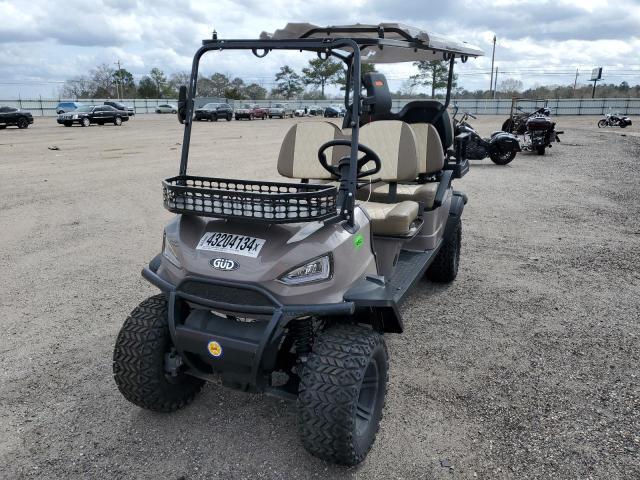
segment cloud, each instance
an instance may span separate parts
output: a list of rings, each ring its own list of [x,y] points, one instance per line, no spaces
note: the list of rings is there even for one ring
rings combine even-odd
[[[0,0],[0,96],[10,89],[1,83],[40,82],[47,87],[33,86],[31,92],[43,88],[48,94],[56,83],[87,72],[98,64],[119,61],[138,78],[158,66],[168,74],[190,69],[193,54],[203,38],[209,38],[214,27],[225,38],[254,38],[263,30],[272,31],[291,21],[325,24],[400,22],[453,36],[473,43],[490,52],[493,35],[498,36],[497,65],[504,72],[512,71],[527,84],[572,81],[571,75],[563,77],[525,75],[524,70],[589,68],[600,65],[628,68],[640,66],[640,6],[636,0],[452,0],[445,2],[426,2],[422,0],[351,0],[347,9],[344,0],[324,0],[320,2],[297,0],[217,0],[213,2],[198,0],[68,0],[63,3],[46,0]],[[277,68],[286,63],[300,69],[310,57],[293,53],[274,53],[259,61],[245,52],[212,53],[203,61],[202,72],[209,73],[219,71],[269,85]],[[479,72],[489,70],[490,59],[485,57],[459,67],[460,83],[468,88],[485,88],[489,77]],[[394,89],[413,72],[409,64],[384,68]],[[640,83],[640,77],[628,77],[631,83]]]

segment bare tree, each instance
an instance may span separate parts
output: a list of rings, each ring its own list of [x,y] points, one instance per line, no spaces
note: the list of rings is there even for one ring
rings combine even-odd
[[[92,90],[91,81],[88,77],[84,76],[80,76],[72,79],[66,80],[62,88],[61,95],[66,98],[88,98],[92,96]]]

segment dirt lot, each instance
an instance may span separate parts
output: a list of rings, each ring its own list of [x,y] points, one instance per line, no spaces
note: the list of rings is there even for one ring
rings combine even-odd
[[[162,209],[160,179],[176,173],[182,133],[174,116],[139,116],[121,127],[64,128],[39,117],[32,129],[0,131],[0,352],[0,478],[151,478],[156,479],[301,478],[482,478],[640,478],[640,136],[637,124],[626,130],[598,130],[595,117],[558,118],[564,141],[543,157],[523,153],[507,168],[485,161],[473,163],[470,174],[455,185],[471,198],[464,215],[463,258],[458,280],[448,287],[421,281],[404,306],[406,333],[388,337],[391,360],[389,397],[379,437],[367,460],[357,468],[345,469],[328,465],[306,454],[297,440],[294,406],[270,397],[246,395],[209,385],[190,407],[171,415],[153,414],[131,405],[118,393],[111,375],[112,346],[123,320],[135,305],[156,291],[139,277],[140,268],[160,250],[163,223],[171,216]],[[273,178],[278,148],[291,120],[195,124],[193,171],[221,177]],[[503,118],[485,116],[475,123],[485,134],[498,128]]]

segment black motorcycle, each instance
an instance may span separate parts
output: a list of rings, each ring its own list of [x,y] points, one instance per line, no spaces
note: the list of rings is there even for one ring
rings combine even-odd
[[[488,157],[496,164],[503,165],[510,163],[521,149],[518,139],[515,135],[501,131],[493,133],[490,138],[483,139],[467,121],[469,118],[476,119],[476,117],[465,111],[459,121],[455,118],[458,112],[458,108],[456,105],[453,116],[456,136],[462,134],[467,134],[466,150],[465,151],[467,160],[481,160]]]
[[[544,155],[547,147],[551,147],[553,142],[560,142],[559,135],[565,132],[555,130],[555,123],[550,118],[550,112],[548,108],[544,107],[538,109],[530,113],[523,111],[521,107],[517,107],[518,114],[512,115],[503,123],[502,128],[503,131],[523,136],[524,140],[523,150],[530,151],[535,151],[540,155]]]
[[[608,127],[616,127],[625,128],[632,125],[632,121],[629,117],[618,114],[606,114],[603,119],[599,120],[598,125],[599,128]]]

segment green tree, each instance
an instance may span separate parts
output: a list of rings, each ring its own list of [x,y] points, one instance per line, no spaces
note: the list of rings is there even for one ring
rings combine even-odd
[[[265,99],[267,94],[267,90],[261,86],[255,83],[251,83],[244,88],[244,95],[250,99],[255,101],[256,100],[261,100]]]
[[[210,78],[210,83],[212,91],[212,96],[221,97],[225,97],[225,92],[229,87],[231,81],[227,75],[220,73],[214,73]]]
[[[230,99],[245,99],[245,92],[244,94],[245,86],[244,82],[241,78],[237,77],[230,81],[228,86],[224,92],[224,97]]]
[[[336,84],[340,85],[340,90],[345,90],[346,82],[346,77],[347,73],[346,69],[342,68],[341,69],[335,81]],[[369,63],[361,63],[361,75],[368,73],[372,73],[376,72],[376,65]]]
[[[305,85],[312,85],[315,87],[319,87],[323,98],[325,94],[325,86],[335,83],[342,69],[342,65],[331,57],[327,59],[316,58],[309,61],[309,66],[302,69],[302,80]]]
[[[414,62],[414,66],[418,68],[419,73],[410,77],[411,80],[414,86],[424,86],[431,87],[431,98],[435,98],[436,91],[447,87],[448,81],[448,62],[437,60],[432,61],[422,61]],[[457,87],[457,75],[454,74],[452,85],[452,87]]]
[[[148,76],[144,76],[140,81],[138,85],[138,96],[142,98],[152,98],[156,97],[157,93],[157,88],[156,84],[153,79]]]
[[[300,76],[289,66],[287,65],[281,67],[275,78],[276,82],[276,86],[271,92],[276,96],[280,96],[288,100],[300,94],[304,90]]]
[[[158,98],[162,98],[162,94],[165,89],[167,81],[166,77],[163,71],[158,68],[154,67],[150,72],[150,77],[153,81],[156,86],[156,92]]]
[[[136,89],[134,78],[132,74],[124,68],[120,68],[113,72],[113,78],[117,88],[120,92],[121,96],[124,98],[132,96]]]

